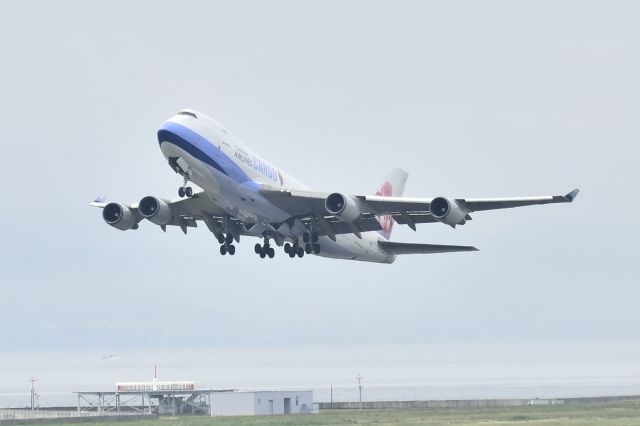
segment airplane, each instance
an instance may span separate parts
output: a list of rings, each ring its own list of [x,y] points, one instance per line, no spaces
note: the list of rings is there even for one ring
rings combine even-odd
[[[440,196],[433,198],[402,198],[408,174],[399,168],[393,168],[375,195],[350,195],[339,192],[327,193],[314,191],[251,150],[215,120],[196,110],[184,109],[163,123],[157,133],[159,146],[171,169],[183,178],[176,198],[144,197],[139,202],[128,205],[116,202],[107,202],[102,195],[89,205],[101,208],[104,221],[118,230],[135,230],[144,219],[166,230],[167,226],[178,226],[185,233],[202,221],[219,242],[221,255],[234,255],[241,236],[258,237],[264,242],[254,245],[254,252],[262,258],[274,258],[275,250],[271,243],[279,247],[291,258],[312,254],[329,258],[393,264],[398,255],[478,251],[474,246],[402,243],[389,241],[395,223],[408,226],[415,232],[419,223],[442,223],[454,228],[472,219],[470,214],[474,212],[553,203],[572,203],[579,193],[578,188],[563,196],[550,196],[515,198],[453,198]],[[202,189],[195,192],[190,182]]]

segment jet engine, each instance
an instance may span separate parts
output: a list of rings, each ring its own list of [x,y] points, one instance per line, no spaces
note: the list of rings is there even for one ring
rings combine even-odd
[[[448,199],[443,197],[437,197],[432,200],[429,206],[429,209],[432,216],[439,221],[453,227],[457,225],[464,225],[466,222],[466,218],[468,211],[455,200]]]
[[[140,200],[138,208],[142,216],[157,225],[163,226],[168,224],[173,219],[173,214],[169,205],[164,200],[151,196],[147,196]]]
[[[358,219],[361,215],[361,211],[357,201],[353,198],[339,193],[331,193],[325,201],[325,209],[331,214],[336,216],[344,221],[352,222]]]
[[[134,213],[130,208],[119,203],[109,203],[103,208],[102,215],[105,222],[110,225],[120,230],[138,229],[138,222]]]

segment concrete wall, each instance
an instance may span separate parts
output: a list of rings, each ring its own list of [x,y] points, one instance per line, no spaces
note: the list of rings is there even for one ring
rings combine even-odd
[[[262,391],[260,392],[255,392],[256,415],[285,414],[285,398],[289,398],[290,402],[290,410],[289,414],[299,414],[312,411],[313,405],[313,391]],[[271,410],[269,401],[273,401],[273,413]]]
[[[211,395],[211,416],[229,416],[250,415],[254,415],[256,410],[255,405],[255,396],[253,393],[239,392],[230,392],[226,393],[215,393]]]
[[[278,415],[285,414],[285,399],[289,399],[289,414],[299,414],[313,411],[313,391],[252,391],[250,392],[239,392],[215,393],[212,395],[211,408],[211,416],[262,415]]]

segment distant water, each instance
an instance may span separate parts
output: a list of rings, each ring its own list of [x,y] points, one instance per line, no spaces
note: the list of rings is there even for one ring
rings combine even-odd
[[[114,390],[117,381],[148,381],[153,378],[154,366],[158,366],[159,378],[163,380],[195,380],[200,388],[279,389],[292,388],[313,389],[316,402],[329,401],[333,385],[333,401],[355,401],[358,397],[356,377],[360,373],[363,378],[363,400],[483,399],[488,398],[539,398],[593,396],[640,395],[640,343],[606,342],[607,343],[471,344],[337,346],[301,346],[277,348],[183,349],[136,351],[0,353],[0,407],[22,407],[30,405],[30,379],[33,374],[38,378],[37,389],[41,406],[76,405],[75,390]]]

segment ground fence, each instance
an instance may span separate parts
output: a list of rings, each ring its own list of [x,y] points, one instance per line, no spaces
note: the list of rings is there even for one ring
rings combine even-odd
[[[41,423],[55,423],[64,418],[64,423],[92,421],[112,420],[123,420],[142,419],[157,418],[157,415],[141,415],[138,413],[132,413],[128,412],[120,413],[79,412],[77,409],[57,410],[44,409],[40,410],[22,409],[0,409],[0,425],[26,424]]]
[[[326,409],[416,409],[443,408],[462,408],[485,407],[494,407],[555,405],[586,403],[607,402],[630,400],[640,400],[640,395],[629,396],[593,397],[553,399],[492,399],[470,400],[434,400],[412,401],[373,401],[353,402],[323,402],[319,404],[321,410]]]

